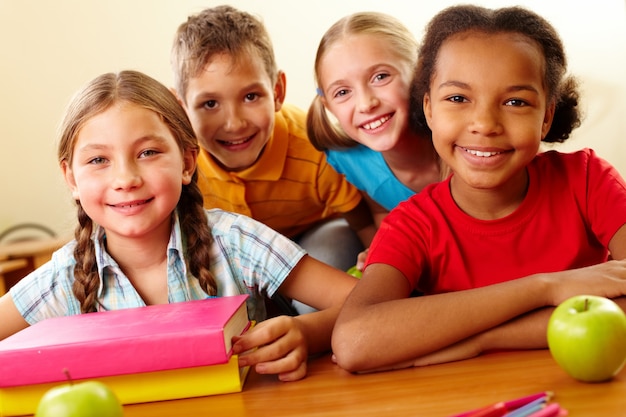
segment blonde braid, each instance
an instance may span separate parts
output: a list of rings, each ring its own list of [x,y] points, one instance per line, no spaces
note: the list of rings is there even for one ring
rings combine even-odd
[[[190,184],[183,187],[180,199],[177,206],[182,232],[186,239],[187,244],[186,255],[189,270],[199,281],[202,289],[209,295],[213,296],[217,294],[217,284],[215,279],[209,268],[211,258],[210,253],[210,249],[213,239],[208,225],[205,211],[203,207],[203,198],[196,181],[197,177],[196,171]]]
[[[82,313],[96,312],[97,308],[97,292],[100,282],[100,278],[98,274],[94,243],[91,238],[93,227],[93,223],[91,219],[84,210],[77,200],[78,212],[78,219],[79,223],[75,231],[75,238],[77,243],[74,252],[74,257],[77,262],[74,269],[74,274],[75,280],[72,288],[74,295],[80,303]]]

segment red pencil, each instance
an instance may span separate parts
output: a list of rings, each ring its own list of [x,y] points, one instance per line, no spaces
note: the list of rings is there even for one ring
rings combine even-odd
[[[485,407],[455,415],[450,417],[474,417],[483,416],[495,417],[504,415],[505,413],[516,409],[533,401],[543,397],[548,401],[552,398],[554,392],[546,391],[508,401],[496,403]],[[499,407],[495,407],[502,403],[504,406],[504,414],[498,414]],[[477,414],[481,412],[493,411],[497,414]]]
[[[499,402],[478,410],[468,415],[468,417],[503,417],[508,411],[508,409],[505,402]]]

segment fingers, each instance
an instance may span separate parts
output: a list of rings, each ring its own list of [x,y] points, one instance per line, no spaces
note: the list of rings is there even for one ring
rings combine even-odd
[[[357,260],[356,266],[359,271],[362,271],[366,260],[369,248],[359,253]]]
[[[242,336],[237,337],[233,339],[233,353],[239,354],[239,366],[254,366],[257,373],[262,374],[277,374],[281,381],[292,381],[303,378],[306,374],[306,364],[308,356],[308,349],[306,340],[296,320],[290,317],[280,316],[263,322]]]
[[[254,367],[256,372],[260,374],[277,374],[279,379],[286,382],[298,380],[303,378],[306,376],[307,366],[307,361],[306,354],[303,358],[302,353],[296,349],[281,357],[277,360],[257,363]]]

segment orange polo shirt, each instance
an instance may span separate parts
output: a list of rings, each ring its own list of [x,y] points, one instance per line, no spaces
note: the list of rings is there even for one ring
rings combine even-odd
[[[354,209],[361,200],[360,192],[328,164],[324,153],[316,150],[307,138],[305,125],[307,116],[302,110],[290,105],[283,105],[282,109],[276,113],[274,131],[261,156],[253,166],[239,172],[230,172],[221,168],[203,148],[198,157],[198,183],[204,197],[204,208],[219,208],[249,216],[292,238],[305,231],[321,220],[336,216]]]

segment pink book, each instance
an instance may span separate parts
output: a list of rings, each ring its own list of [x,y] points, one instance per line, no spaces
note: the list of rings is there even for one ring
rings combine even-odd
[[[246,304],[247,294],[184,302],[52,318],[37,323],[7,338],[0,342],[0,387],[7,387],[65,381],[66,377],[63,370],[67,368],[73,380],[195,367],[227,363],[231,355],[232,337],[244,333],[249,326]]]

